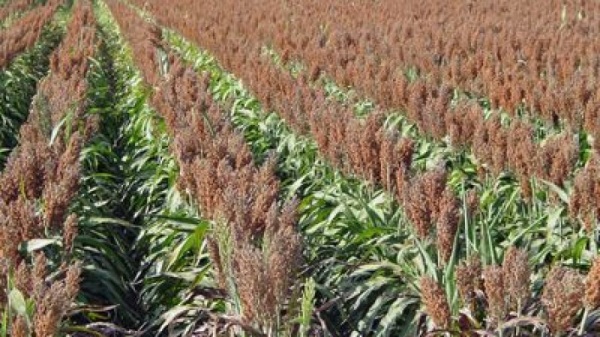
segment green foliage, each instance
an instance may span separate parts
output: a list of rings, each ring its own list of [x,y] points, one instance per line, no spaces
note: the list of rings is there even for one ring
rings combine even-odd
[[[304,286],[304,290],[302,294],[302,298],[300,315],[299,319],[300,327],[300,331],[299,333],[301,337],[308,337],[309,332],[311,327],[312,320],[312,316],[315,309],[316,284],[314,279],[310,278],[305,282]]]
[[[80,233],[77,239],[78,255],[84,262],[82,296],[87,304],[107,306],[107,319],[120,326],[129,329],[139,329],[154,317],[155,303],[149,303],[142,293],[148,242],[139,240],[143,228],[158,217],[164,209],[167,196],[174,183],[176,171],[173,161],[168,154],[168,140],[161,122],[145,102],[149,91],[140,84],[141,78],[131,66],[131,60],[119,42],[113,25],[98,7],[98,19],[101,25],[99,33],[103,42],[90,69],[88,98],[91,103],[87,113],[99,115],[101,122],[97,134],[83,151],[84,173],[80,195],[75,208],[80,217]],[[81,320],[92,322],[103,318],[94,313]]]
[[[199,219],[195,211],[175,190],[178,169],[169,152],[170,139],[167,135],[163,120],[146,104],[151,90],[143,85],[139,73],[134,69],[130,51],[126,48],[106,7],[98,1],[96,8],[97,17],[100,24],[100,36],[104,42],[92,71],[90,98],[92,105],[90,111],[101,116],[101,128],[90,146],[84,150],[86,174],[78,206],[82,229],[78,239],[81,258],[85,261],[82,288],[86,303],[106,306],[110,311],[108,316],[87,315],[87,321],[109,320],[128,330],[153,331],[159,328],[161,316],[168,316],[167,312],[179,305],[186,305],[191,291],[202,282],[208,260],[203,248],[205,225]]]
[[[355,177],[344,176],[321,159],[314,140],[294,134],[275,112],[267,112],[239,80],[220,67],[216,59],[171,31],[164,31],[165,43],[200,72],[209,72],[211,96],[229,110],[231,121],[244,135],[259,163],[273,153],[278,157],[277,173],[282,182],[282,199],[299,198],[299,226],[304,238],[306,264],[300,277],[308,279],[288,306],[298,312],[290,322],[279,322],[270,334],[282,336],[308,336],[321,330],[325,336],[413,336],[433,327],[422,310],[420,278],[427,275],[441,283],[454,319],[452,329],[472,332],[485,329],[482,312],[465,312],[457,291],[456,266],[464,259],[477,254],[487,266],[501,264],[508,246],[525,247],[533,271],[531,293],[538,297],[549,265],[558,263],[586,271],[597,252],[596,241],[567,216],[571,185],[562,188],[543,181],[531,181],[534,199],[523,199],[517,179],[506,172],[494,178],[482,178],[476,173],[481,164],[465,149],[455,149],[447,140],[436,141],[420,133],[401,112],[389,112],[385,126],[416,141],[413,172],[422,172],[441,163],[448,169],[448,185],[460,198],[461,218],[450,261],[442,262],[433,239],[418,239],[404,211],[390,194]],[[213,227],[176,188],[178,167],[168,151],[171,140],[160,117],[148,105],[152,89],[144,86],[106,6],[98,0],[96,8],[102,44],[90,70],[89,112],[101,119],[100,130],[83,152],[84,174],[80,195],[74,208],[80,217],[77,257],[83,261],[84,272],[80,299],[87,308],[72,317],[76,328],[93,330],[96,322],[110,322],[111,329],[162,335],[190,335],[218,314],[241,311],[234,290],[228,299],[217,287],[208,256],[206,238]],[[58,41],[59,29],[55,28],[32,50],[20,57],[0,77],[0,84],[5,84],[0,109],[0,161],[15,144],[18,125],[24,121],[36,82],[46,70],[38,63]],[[329,99],[353,107],[357,116],[364,117],[376,108],[374,103],[363,99],[351,88],[342,88],[325,76],[311,85],[324,87]],[[543,322],[526,316],[540,311],[538,299],[530,307],[491,331],[501,335],[518,335],[520,331],[540,331]],[[307,70],[297,59],[286,65],[271,47],[265,47],[263,55],[296,76]],[[5,323],[10,315],[26,313],[26,299],[11,290],[9,307],[4,313]],[[598,311],[586,311],[581,320],[581,331],[592,331],[600,318]],[[589,159],[590,145],[586,136],[581,138],[580,167]],[[468,192],[476,192],[478,212],[472,213],[468,206]],[[413,82],[421,76],[419,69],[409,68],[404,75]],[[227,233],[216,233],[222,248],[230,247]],[[540,140],[550,133],[541,123],[536,131]],[[30,248],[41,248],[50,242],[30,242]],[[456,99],[478,99],[457,91]],[[0,325],[0,335],[7,335],[6,323]],[[296,333],[290,326],[300,327]],[[486,114],[498,113],[487,109]]]

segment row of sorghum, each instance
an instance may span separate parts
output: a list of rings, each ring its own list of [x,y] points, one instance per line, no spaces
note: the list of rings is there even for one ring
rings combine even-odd
[[[313,88],[306,77],[300,76],[296,78],[274,65],[260,54],[260,46],[246,39],[233,29],[236,17],[224,16],[220,24],[207,30],[195,28],[196,15],[181,15],[176,8],[197,8],[191,3],[178,2],[176,6],[166,6],[163,2],[147,2],[147,7],[164,26],[176,28],[186,37],[202,46],[210,46],[215,49],[209,49],[222,62],[223,66],[241,78],[267,110],[277,111],[298,134],[310,134],[316,141],[322,155],[332,164],[346,173],[353,174],[384,187],[396,196],[398,201],[403,205],[421,238],[428,237],[431,228],[437,227],[437,240],[442,260],[447,260],[450,256],[460,216],[455,195],[449,191],[445,193],[444,202],[440,203],[438,199],[446,189],[446,173],[441,169],[421,174],[411,171],[414,143],[411,139],[389,131],[384,126],[384,114],[374,112],[365,119],[356,118],[350,107],[326,99],[323,90]],[[429,202],[423,203],[416,200],[420,195]],[[435,185],[434,191],[424,190],[431,185]]]
[[[283,310],[295,285],[302,259],[302,247],[300,238],[296,231],[296,204],[292,202],[281,207],[279,197],[280,182],[275,173],[276,158],[270,157],[262,166],[257,167],[252,154],[241,133],[234,129],[224,109],[215,103],[210,96],[208,75],[201,77],[193,69],[182,64],[176,55],[170,54],[168,59],[169,71],[164,77],[157,76],[148,65],[153,62],[154,70],[158,68],[157,58],[138,53],[139,49],[154,44],[151,52],[156,52],[160,47],[155,39],[156,28],[143,20],[128,7],[116,1],[107,1],[121,27],[137,27],[124,32],[128,39],[136,42],[132,46],[136,62],[143,63],[140,68],[147,82],[157,79],[152,104],[163,117],[173,138],[172,151],[180,167],[179,189],[193,197],[205,217],[214,221],[214,230],[208,240],[208,246],[219,286],[224,290],[237,293],[242,303],[242,312],[245,323],[256,325],[262,329],[270,329],[283,314]]]
[[[95,121],[84,117],[88,60],[95,50],[95,26],[90,3],[86,1],[79,1],[76,6],[66,36],[52,56],[50,75],[44,79],[32,104],[28,120],[21,128],[19,145],[14,149],[0,178],[0,307],[4,307],[7,299],[7,278],[10,273],[16,287],[26,298],[34,300],[35,310],[32,325],[27,325],[24,317],[10,317],[11,336],[51,336],[56,333],[63,318],[79,291],[79,266],[71,261],[70,256],[77,231],[77,216],[69,213],[69,207],[78,190],[80,169],[79,157],[82,145],[94,130]],[[32,258],[22,255],[19,248],[28,241],[58,234],[62,236],[62,249],[60,261],[52,261],[58,266],[56,270],[46,270],[50,264],[43,252],[39,252]],[[62,131],[51,144],[50,135],[58,120],[66,116],[68,109],[74,109],[70,128],[75,131],[68,137]],[[59,276],[49,281],[50,272]]]
[[[9,16],[26,10],[34,4],[34,0],[14,0],[16,1],[11,1],[7,3],[0,7],[0,23],[5,20]]]
[[[559,186],[563,186],[564,182],[572,176],[579,153],[579,146],[575,135],[567,131],[557,135],[549,136],[541,144],[534,141],[534,131],[530,124],[522,121],[514,120],[510,127],[503,126],[499,115],[493,115],[489,118],[485,119],[479,107],[460,104],[446,115],[446,126],[452,142],[455,146],[471,148],[473,153],[481,162],[486,164],[491,172],[495,175],[507,170],[513,171],[522,183],[524,195],[529,198],[526,187],[532,177],[547,180]],[[467,112],[462,114],[460,110]]]
[[[141,71],[148,85],[153,87],[159,84],[160,78],[158,59],[157,53],[158,53],[157,47],[161,42],[160,30],[156,27],[150,24],[140,17],[131,13],[131,9],[125,4],[119,1],[110,1],[106,3],[110,6],[121,32],[127,40],[133,52],[133,56],[137,66]]]
[[[34,11],[29,12],[15,22],[7,29],[0,30],[0,69],[5,68],[14,57],[18,56],[21,52],[34,45],[40,36],[45,25],[53,18],[54,14],[63,1],[61,0],[49,0],[47,3]]]
[[[212,259],[217,271],[219,280],[233,280],[243,305],[244,319],[249,323],[258,323],[263,329],[273,325],[280,316],[298,275],[302,254],[300,238],[296,232],[295,202],[279,207],[279,180],[275,174],[276,157],[271,158],[257,168],[251,152],[241,133],[234,130],[225,111],[211,100],[206,77],[201,78],[191,69],[176,61],[168,74],[168,80],[163,82],[153,104],[164,117],[173,136],[173,151],[180,166],[180,187],[182,191],[187,191],[198,203],[204,214],[215,221],[215,234],[208,240],[221,242],[217,250],[211,250]],[[221,288],[231,291],[231,287],[222,283]],[[222,241],[226,235],[228,240]]]
[[[560,266],[554,266],[547,275],[544,287],[539,297],[531,298],[531,274],[527,251],[511,247],[506,252],[501,266],[490,265],[482,268],[480,260],[474,256],[460,263],[456,269],[457,290],[463,305],[474,314],[479,310],[485,310],[489,327],[497,327],[502,323],[516,317],[533,317],[540,315],[535,308],[534,303],[541,302],[544,309],[543,317],[551,332],[556,335],[576,326],[575,318],[582,309],[593,310],[600,306],[600,259],[595,259],[586,277],[580,274],[576,270]],[[446,295],[439,284],[429,277],[422,277],[420,285],[424,310],[431,318],[436,327],[447,330],[450,326],[452,318]]]

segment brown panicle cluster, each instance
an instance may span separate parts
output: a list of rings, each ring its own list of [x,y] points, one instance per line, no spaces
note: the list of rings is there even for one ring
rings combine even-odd
[[[508,136],[508,148],[509,154],[508,159],[509,161],[508,166],[514,168],[516,174],[518,178],[522,194],[525,200],[531,200],[533,193],[530,178],[528,177],[534,176],[537,163],[531,161],[530,158],[534,157],[537,152],[537,146],[533,141],[533,128],[528,123],[524,123],[520,121],[516,121],[511,127],[511,133],[509,138]]]
[[[41,82],[28,119],[28,124],[21,133],[26,133],[27,137],[45,141],[50,138],[52,131],[59,126],[62,120],[66,118],[84,141],[90,138],[97,128],[98,122],[97,117],[85,116],[85,112],[87,89],[86,75],[89,67],[89,58],[94,54],[97,44],[95,37],[95,21],[90,4],[86,0],[77,5],[67,28],[67,32],[56,51],[50,56],[50,73]],[[65,152],[68,126],[64,126],[55,134],[52,146],[56,148],[61,152]],[[69,152],[71,156],[77,156],[79,150]],[[68,169],[65,165],[62,169]]]
[[[79,282],[79,266],[70,262],[70,256],[77,230],[77,216],[69,213],[69,207],[79,188],[79,160],[81,148],[95,121],[84,116],[86,88],[86,76],[88,59],[94,51],[94,34],[95,22],[92,15],[91,4],[87,1],[79,1],[75,7],[67,35],[52,57],[51,73],[39,87],[27,121],[20,130],[20,143],[11,154],[0,177],[0,257],[0,271],[2,275],[13,274],[15,287],[28,299],[33,299],[36,306],[32,324],[24,326],[18,317],[11,324],[14,334],[50,336],[55,334],[64,316],[78,292]],[[46,271],[48,263],[43,252],[37,253],[32,265],[30,258],[19,253],[21,246],[31,240],[59,234],[63,237],[62,253],[59,270]],[[55,126],[52,122],[64,118],[67,111],[64,104],[55,99],[68,99],[75,113],[70,121],[73,132],[68,138],[63,132],[51,143],[50,130]],[[7,278],[3,276],[0,280],[0,308],[6,304]],[[60,97],[54,97],[59,89],[70,90]],[[50,272],[58,276],[49,281]]]
[[[496,266],[485,266],[483,272],[484,286],[486,298],[488,303],[488,316],[490,320],[489,324],[496,325],[503,321],[507,315],[506,300],[505,296],[506,294],[504,276],[502,267]]]
[[[270,157],[260,168],[256,167],[250,150],[240,133],[236,132],[227,119],[227,114],[210,99],[207,78],[201,78],[191,69],[185,67],[176,59],[168,75],[168,80],[162,84],[154,100],[154,104],[163,115],[174,137],[174,152],[180,165],[182,186],[194,197],[205,215],[215,221],[216,226],[226,226],[215,231],[229,233],[230,239],[212,251],[217,272],[223,273],[216,276],[221,280],[232,280],[242,303],[244,320],[249,324],[254,323],[265,329],[277,321],[294,285],[302,255],[302,247],[296,228],[295,203],[289,204],[281,210],[278,205],[280,183],[275,174],[276,158]],[[231,254],[224,254],[230,244]],[[231,286],[224,289],[232,292]]]
[[[271,329],[286,312],[285,307],[296,284],[302,260],[302,243],[296,229],[297,218],[295,210],[297,205],[293,202],[280,206],[279,191],[280,182],[275,174],[276,157],[268,157],[260,167],[256,165],[251,151],[242,134],[234,129],[225,110],[210,99],[209,75],[200,76],[173,54],[168,55],[169,71],[162,79],[150,65],[157,65],[155,57],[160,41],[148,41],[157,37],[149,32],[157,31],[149,23],[139,19],[132,9],[115,1],[108,1],[109,5],[127,38],[136,42],[132,45],[134,51],[145,44],[153,48],[144,55],[134,55],[147,82],[153,81],[157,88],[152,99],[152,104],[164,118],[168,129],[173,136],[172,151],[180,167],[179,189],[194,198],[205,217],[213,220],[214,230],[208,241],[209,251],[215,270],[218,283],[225,290],[238,295],[242,305],[243,322],[265,330]],[[289,307],[286,314],[292,314]]]
[[[436,223],[437,227],[437,247],[443,263],[447,263],[450,259],[453,253],[455,237],[457,232],[460,218],[458,199],[450,189],[446,188],[441,197],[441,201],[439,201],[440,208],[438,218]]]
[[[583,169],[579,170],[575,176],[573,187],[570,199],[569,211],[573,217],[579,217],[588,233],[592,234],[596,228],[598,220],[600,216],[600,200],[598,199],[600,195],[600,180],[599,159],[598,154],[594,154],[588,161]]]
[[[137,65],[143,73],[147,83],[151,86],[157,85],[160,79],[157,49],[161,40],[160,30],[149,23],[130,9],[125,3],[115,0],[109,0],[105,2],[109,7],[120,28],[120,32],[130,41],[130,46],[132,50],[132,55]]]
[[[485,292],[488,301],[489,311],[489,315],[493,319],[492,324],[497,324],[503,321],[512,310],[519,314],[526,304],[526,302],[529,298],[529,288],[531,272],[528,262],[528,255],[526,251],[512,246],[505,252],[504,260],[502,266],[485,266],[483,273]]]
[[[404,182],[405,189],[402,201],[408,218],[413,225],[418,238],[422,240],[427,240],[430,236],[433,227],[434,225],[437,233],[435,238],[441,264],[446,264],[450,259],[452,255],[454,247],[454,243],[460,220],[459,200],[455,194],[450,188],[446,186],[447,173],[444,168],[438,167],[420,174],[415,175],[411,181]]]
[[[437,328],[442,329],[449,329],[452,319],[449,305],[444,291],[440,285],[432,278],[426,276],[421,278],[420,282],[421,298],[423,304],[426,312],[431,318]]]
[[[417,177],[413,183],[409,185],[409,188],[404,190],[404,193],[411,195],[405,197],[404,202],[407,216],[413,226],[416,233],[419,239],[425,240],[429,237],[433,221],[432,216],[433,212],[428,201],[428,197],[424,187],[426,183],[424,174]]]
[[[41,34],[44,27],[52,18],[54,14],[63,1],[61,0],[49,0],[46,4],[35,10],[29,12],[15,22],[7,29],[0,30],[0,69],[6,67],[12,59],[20,53],[34,45]],[[20,4],[22,7],[25,1],[14,1],[9,6]],[[3,19],[0,16],[0,21]],[[26,1],[28,3],[32,1]]]
[[[473,313],[476,309],[477,302],[476,300],[478,291],[483,291],[482,265],[479,256],[473,255],[468,258],[460,262],[456,269],[456,278],[458,291],[463,304],[469,308]]]
[[[220,107],[211,100],[208,91],[208,77],[200,78],[193,69],[184,66],[176,59],[169,74],[168,82],[161,85],[159,93],[154,97],[153,104],[165,118],[167,125],[174,135],[173,151],[180,164],[181,174],[181,186],[195,198],[206,216],[213,219],[223,217],[226,222],[243,223],[244,236],[253,237],[262,237],[265,229],[265,218],[273,204],[277,201],[280,183],[275,174],[276,158],[270,158],[259,168],[255,167],[252,154],[242,135],[235,131]],[[237,194],[245,196],[239,200],[235,199]]]
[[[323,91],[310,86],[311,74],[302,74],[296,78],[260,55],[262,46],[275,43],[275,48],[291,60],[299,59],[315,72],[325,72],[339,83],[350,83],[361,93],[375,99],[380,108],[403,108],[411,121],[423,132],[439,140],[449,133],[455,145],[472,149],[478,159],[496,174],[508,169],[517,173],[525,199],[532,196],[530,179],[543,171],[538,169],[539,158],[531,153],[552,159],[551,178],[560,185],[570,176],[573,166],[571,155],[577,148],[571,139],[567,149],[536,144],[533,138],[533,125],[527,121],[514,118],[510,125],[502,125],[497,113],[486,119],[482,108],[472,102],[463,101],[452,106],[454,84],[442,81],[447,77],[424,76],[415,80],[407,79],[404,71],[415,64],[407,63],[405,68],[396,66],[394,59],[399,58],[421,63],[414,55],[385,44],[387,40],[376,37],[399,33],[399,37],[411,40],[423,33],[410,26],[416,22],[412,15],[403,27],[397,27],[397,21],[388,21],[386,6],[398,9],[400,13],[412,12],[388,1],[375,6],[383,21],[372,27],[354,27],[358,24],[345,11],[362,16],[353,10],[335,7],[350,29],[339,30],[338,18],[331,20],[331,1],[315,2],[313,8],[304,3],[297,6],[298,13],[278,3],[249,1],[239,4],[230,0],[217,4],[208,1],[201,4],[187,0],[179,0],[174,7],[162,1],[132,1],[153,13],[161,24],[175,29],[184,36],[211,51],[225,68],[239,76],[249,87],[268,110],[276,110],[297,133],[310,133],[317,142],[321,153],[334,165],[378,184],[399,195],[400,202],[406,194],[409,172],[399,165],[398,157],[405,157],[401,150],[407,139],[381,129],[383,113],[375,113],[365,121],[356,118],[350,107],[326,100]],[[448,48],[419,45],[425,55],[435,50],[439,65],[446,64],[444,53],[456,51],[465,42],[455,41]],[[463,64],[452,62],[447,65],[454,68],[453,77],[465,70],[475,78],[485,58]],[[518,90],[502,96],[518,99],[522,94]],[[441,67],[421,64],[427,71],[436,72]],[[322,31],[316,22],[329,22],[328,30]],[[297,17],[297,21],[284,23],[277,18]],[[434,43],[443,45],[446,41],[440,37]],[[385,29],[379,29],[385,22],[391,25]],[[470,46],[461,57],[473,51]],[[316,8],[328,8],[319,12]],[[476,39],[472,42],[484,43]]]
[[[556,114],[576,126],[594,98],[593,83],[598,74],[593,68],[595,61],[592,56],[597,45],[591,42],[597,19],[589,17],[582,19],[568,18],[570,24],[560,27],[565,36],[556,36],[551,27],[557,27],[562,3],[555,1],[547,12],[521,2],[497,2],[483,1],[468,5],[470,15],[466,18],[460,16],[466,9],[464,4],[454,4],[439,11],[441,1],[410,1],[401,5],[391,0],[380,2],[374,6],[366,1],[361,1],[351,8],[336,6],[334,1],[309,1],[291,10],[283,6],[267,5],[262,9],[277,13],[277,17],[297,17],[296,25],[274,19],[272,25],[265,25],[265,34],[277,35],[276,46],[292,58],[300,58],[309,63],[311,69],[321,69],[341,83],[347,83],[374,98],[383,105],[402,106],[408,96],[401,72],[394,73],[391,69],[403,69],[416,68],[441,87],[458,87],[481,96],[488,96],[495,107],[501,107],[513,114],[517,107],[525,106],[536,116],[551,120]],[[573,13],[597,10],[597,6],[568,0],[564,5],[574,9]],[[522,20],[535,14],[535,23],[525,25]],[[314,43],[298,43],[311,36]],[[582,54],[572,54],[571,50],[578,50]],[[558,55],[578,55],[563,58]],[[325,24],[327,31],[320,29]]]
[[[552,333],[557,335],[571,327],[576,314],[583,306],[583,300],[585,292],[584,278],[577,271],[560,266],[554,266],[547,276],[546,284],[543,291],[541,300],[546,312],[548,316],[547,320],[550,329]]]
[[[563,186],[566,178],[568,178],[570,173],[573,169],[578,158],[579,150],[577,144],[574,140],[574,135],[568,132],[563,132],[562,134],[546,139],[543,145],[541,146],[537,155],[537,177],[547,180],[559,186]]]
[[[518,312],[525,306],[530,294],[529,288],[531,273],[528,260],[528,253],[524,250],[511,246],[506,252],[504,258],[502,267],[503,271],[505,286],[507,305],[510,310]]]
[[[586,308],[592,310],[600,307],[600,257],[596,257],[592,262],[592,266],[589,271],[586,277],[585,282],[585,296],[584,301]]]
[[[69,151],[79,151],[81,140],[78,133],[74,133],[71,138],[65,152],[61,154],[54,149],[48,147],[46,143],[36,143],[22,142],[20,146],[16,148],[10,158],[4,171],[0,176],[0,183],[4,184],[0,192],[2,196],[2,201],[7,207],[8,213],[4,213],[7,219],[14,218],[25,225],[24,220],[28,223],[22,230],[21,236],[22,240],[13,240],[6,247],[19,244],[24,241],[38,237],[44,233],[44,228],[56,230],[61,228],[71,200],[76,193],[79,186],[79,156],[71,156]],[[44,213],[41,219],[37,214],[33,202],[38,199],[42,199],[44,203]],[[15,209],[11,210],[14,202]],[[32,216],[24,216],[29,213]]]
[[[508,169],[517,174],[524,197],[532,196],[530,180],[537,177],[562,185],[573,173],[577,144],[573,136],[581,129],[594,136],[597,146],[600,133],[598,118],[600,92],[595,85],[598,75],[598,18],[588,14],[600,11],[600,4],[575,0],[552,0],[545,6],[525,1],[487,0],[468,3],[437,0],[379,1],[357,0],[349,7],[332,0],[306,0],[291,6],[286,2],[254,0],[245,1],[131,0],[136,5],[146,9],[155,16],[160,24],[176,30],[186,38],[210,51],[228,71],[238,75],[267,109],[277,111],[298,134],[312,134],[325,158],[341,170],[360,176],[393,191],[404,206],[421,238],[429,237],[433,223],[439,226],[438,233],[453,233],[444,218],[455,213],[451,202],[441,211],[439,202],[429,203],[431,189],[445,192],[445,185],[440,189],[428,188],[430,179],[410,171],[415,142],[405,137],[384,131],[381,111],[364,120],[356,118],[349,107],[327,100],[324,92],[310,85],[324,73],[339,84],[353,86],[361,96],[373,99],[380,110],[401,108],[419,131],[438,140],[449,134],[453,146],[471,149],[482,166],[496,174]],[[526,254],[514,249],[507,253],[503,267],[487,267],[484,273],[485,291],[493,318],[500,321],[527,301],[524,288],[530,286]],[[226,162],[198,167],[182,165],[182,184],[210,209],[235,193],[230,189],[224,190],[213,180],[200,183],[188,172],[203,172],[197,176],[227,176],[245,160],[236,154]],[[574,214],[596,221],[598,188],[596,164],[590,163],[577,176],[570,208]],[[300,60],[310,70],[296,78],[260,56],[264,45],[272,46],[286,60]],[[472,100],[453,104],[455,90],[468,92],[476,98],[488,98],[492,106],[504,110],[511,118],[501,118],[496,110],[487,118],[484,109]],[[213,155],[191,145],[195,140],[181,136],[175,148],[184,163],[199,155],[205,158]],[[539,143],[534,136],[538,119],[549,129],[563,130],[559,134]],[[226,254],[212,243],[212,256]],[[209,127],[198,127],[198,134],[210,132]],[[219,153],[227,153],[225,142],[221,142]],[[238,200],[234,205],[239,209],[248,204]],[[561,20],[563,5],[570,9]],[[222,271],[229,268],[222,258]],[[208,115],[214,114],[209,108],[203,110]],[[517,116],[517,107],[526,114]],[[449,241],[450,234],[438,244]],[[123,14],[113,9],[117,17]],[[172,125],[180,119],[172,118]]]
[[[0,22],[4,21],[8,17],[13,14],[21,12],[26,10],[30,7],[35,4],[35,0],[15,0],[7,3],[0,7]]]
[[[204,215],[215,221],[215,226],[225,226],[215,232],[228,232],[231,238],[211,251],[220,281],[232,280],[242,303],[244,320],[249,324],[254,323],[265,329],[277,321],[294,285],[302,255],[302,247],[296,228],[295,203],[289,204],[281,210],[278,205],[280,183],[275,174],[276,158],[270,157],[260,168],[256,167],[250,150],[240,133],[234,130],[223,110],[212,101],[209,95],[208,77],[201,78],[190,68],[184,67],[176,58],[168,75],[168,80],[163,82],[153,100],[154,104],[163,115],[174,137],[173,150],[181,169],[181,186],[191,194],[198,203]],[[228,245],[232,254],[226,254]],[[231,286],[224,289],[232,291]]]
[[[276,213],[267,225],[264,237],[263,247],[257,247],[246,240],[236,243],[231,259],[233,263],[233,272],[229,277],[234,279],[244,309],[243,316],[247,322],[256,322],[262,327],[267,327],[277,321],[281,315],[285,305],[289,300],[291,289],[296,286],[298,269],[302,259],[302,244],[296,230],[296,203],[289,203],[280,212],[278,220]]]
[[[402,195],[406,194],[407,183],[411,178],[410,174],[414,147],[414,141],[395,132],[386,130],[384,123],[385,117],[382,113],[376,112],[371,113],[365,120],[357,119],[349,108],[339,106],[335,103],[320,99],[312,103],[303,103],[304,106],[313,105],[308,111],[309,131],[316,141],[320,151],[330,163],[342,169],[345,173],[355,175],[380,186],[397,195]],[[323,93],[318,93],[317,97],[322,97]],[[285,109],[282,103],[278,108]],[[321,103],[321,108],[317,105]]]
[[[535,143],[533,128],[531,124],[521,120],[513,120],[510,126],[503,126],[498,114],[494,114],[487,119],[484,118],[480,107],[467,108],[464,104],[458,104],[454,109],[469,109],[466,113],[452,112],[448,123],[450,124],[449,131],[453,143],[459,146],[470,147],[475,155],[483,164],[487,164],[492,173],[496,175],[508,169],[515,173],[520,184],[522,193],[525,199],[530,199],[532,195],[530,180],[534,177],[547,180],[559,186],[564,186],[565,181],[573,175],[579,151],[578,146],[573,134],[566,131],[558,135],[548,137],[541,143]]]
[[[33,319],[30,323],[23,325],[23,316],[9,317],[10,336],[33,336],[54,336],[59,330],[63,317],[69,309],[79,290],[80,269],[78,264],[62,264],[57,272],[62,276],[58,279],[48,282],[49,272],[47,268],[48,262],[43,253],[37,253],[31,265],[22,263],[13,270],[13,278],[14,288],[19,290],[27,299],[31,299],[36,305]],[[1,303],[5,305],[6,298],[0,297]]]
[[[585,294],[584,303],[588,309],[593,310],[600,307],[600,257],[596,257],[592,262],[592,265],[586,277],[585,286],[586,287]]]

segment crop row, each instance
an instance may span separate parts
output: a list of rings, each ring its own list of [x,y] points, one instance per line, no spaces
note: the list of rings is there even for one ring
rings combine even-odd
[[[81,1],[76,5],[64,39],[51,57],[50,73],[38,87],[38,92],[31,106],[29,117],[20,129],[19,144],[10,155],[6,166],[0,177],[0,254],[1,284],[0,303],[3,308],[10,303],[10,309],[5,316],[9,323],[6,327],[14,337],[31,335],[46,336],[55,334],[79,289],[79,266],[70,259],[77,230],[77,216],[68,211],[79,186],[80,165],[79,158],[82,145],[94,131],[96,120],[84,116],[88,59],[95,51],[95,23],[89,2]],[[60,250],[40,252],[42,248],[57,242]],[[49,275],[57,275],[48,282]],[[34,310],[29,309],[32,302]]]
[[[58,13],[52,21],[47,25],[37,43],[12,60],[8,66],[0,72],[0,102],[0,153],[0,170],[4,167],[5,161],[12,148],[16,147],[19,128],[27,118],[31,101],[37,90],[37,86],[41,79],[47,75],[50,61],[50,56],[59,43],[64,33],[63,18],[67,16],[64,10]]]
[[[129,7],[116,0],[106,1],[127,39],[132,42],[134,56],[148,84],[152,83],[156,89],[151,103],[163,117],[173,138],[173,152],[180,169],[178,187],[183,192],[189,193],[197,203],[204,217],[213,220],[213,232],[208,239],[208,245],[219,286],[231,296],[236,296],[242,303],[242,328],[253,330],[250,322],[257,322],[262,329],[278,329],[282,310],[288,299],[301,261],[302,246],[296,230],[296,204],[290,201],[280,208],[278,204],[280,182],[274,171],[275,158],[270,158],[260,166],[255,163],[251,152],[242,135],[233,128],[224,110],[212,100],[208,92],[207,77],[200,77],[192,68],[185,66],[177,56],[160,47],[161,35],[158,28],[145,21]],[[161,64],[158,56],[162,50],[166,57]],[[158,72],[164,65],[168,70],[164,75]]]
[[[0,31],[0,69],[5,68],[12,59],[28,48],[34,45],[41,34],[44,27],[52,18],[58,8],[63,2],[62,0],[49,0],[47,3],[36,10],[28,13],[14,23],[7,29]]]
[[[13,14],[21,12],[26,10],[32,6],[36,2],[33,0],[16,0],[8,3],[1,7],[0,8],[0,22],[4,21],[8,17]]]

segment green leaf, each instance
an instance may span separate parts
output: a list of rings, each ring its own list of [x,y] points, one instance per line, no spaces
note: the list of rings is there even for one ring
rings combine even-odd
[[[26,252],[30,253],[36,251],[40,250],[52,245],[61,245],[62,241],[57,238],[53,238],[55,239],[32,239],[28,241],[24,244]]]
[[[27,305],[26,300],[22,292],[15,288],[13,288],[10,292],[8,298],[9,296],[9,300],[10,306],[17,314],[26,318],[30,318],[27,315]]]
[[[577,241],[575,245],[572,250],[573,259],[575,263],[578,263],[581,259],[589,241],[589,237],[582,237],[577,240]]]
[[[0,325],[0,336],[5,337],[9,336],[8,335],[8,318],[9,314],[8,310],[3,310],[2,317],[2,321]]]
[[[563,189],[551,182],[541,179],[540,180],[540,181],[547,185],[551,190],[557,194],[563,203],[568,204],[570,203],[570,199],[568,193]]]
[[[115,225],[122,226],[128,228],[136,228],[140,227],[127,221],[122,219],[117,218],[105,217],[90,217],[89,219],[90,223],[100,225],[100,224],[111,225]]]
[[[195,306],[187,305],[183,305],[185,306],[177,306],[169,310],[161,316],[163,323],[158,330],[159,334],[179,317],[183,314],[189,311],[197,309]]]
[[[408,307],[414,304],[418,304],[419,300],[416,298],[400,297],[393,302],[387,310],[387,312],[380,322],[380,327],[384,328],[376,335],[379,337],[387,337],[392,335],[396,326],[398,321],[400,321],[402,316],[405,312]]]
[[[93,329],[88,328],[84,326],[75,326],[74,325],[63,328],[63,332],[72,332],[76,333],[73,335],[78,335],[78,333],[83,333],[83,335],[88,336],[104,337],[105,335]],[[108,325],[113,325],[111,324],[105,323]]]

